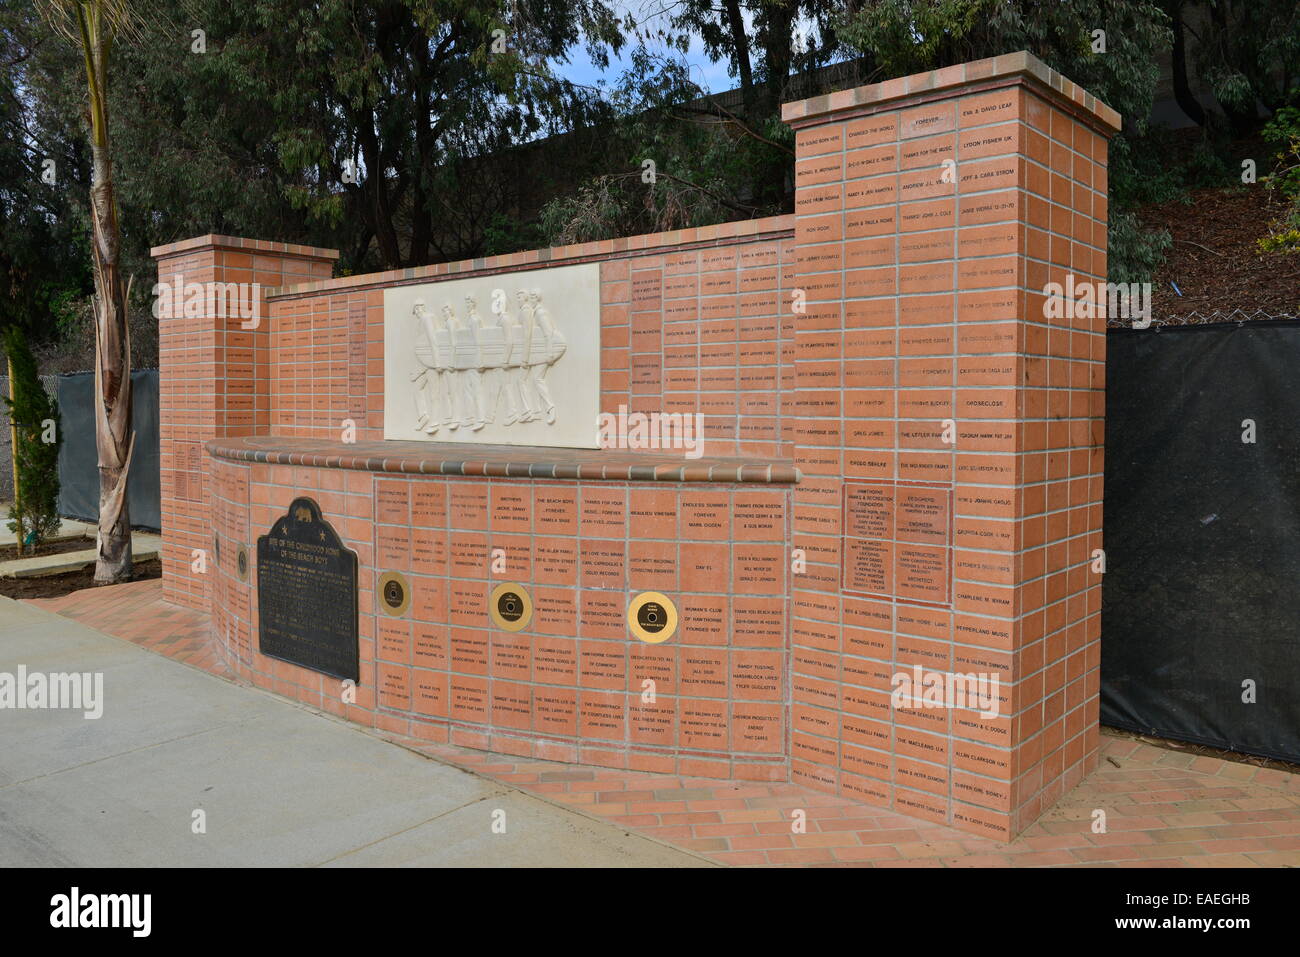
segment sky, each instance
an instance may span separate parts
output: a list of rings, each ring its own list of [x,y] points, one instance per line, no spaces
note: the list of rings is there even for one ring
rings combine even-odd
[[[604,71],[592,64],[584,49],[579,46],[570,51],[568,63],[552,63],[554,72],[575,83],[596,86],[603,80],[606,87],[614,86],[622,72],[630,67],[629,45],[624,47],[619,58],[611,57],[609,67]],[[738,86],[738,81],[728,75],[726,62],[711,63],[698,37],[692,37],[690,49],[683,58],[690,64],[692,77],[699,86],[711,93],[722,92]],[[621,17],[630,12],[641,30],[670,29],[670,18],[674,0],[615,0],[609,5]],[[664,46],[653,40],[646,44],[653,51],[664,52]]]

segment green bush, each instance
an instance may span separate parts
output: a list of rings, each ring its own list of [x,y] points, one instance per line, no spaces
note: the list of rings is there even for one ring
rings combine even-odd
[[[1300,105],[1291,105],[1279,109],[1262,131],[1265,140],[1277,148],[1274,170],[1261,181],[1286,205],[1282,218],[1270,225],[1270,234],[1257,242],[1261,251],[1300,252]],[[1295,89],[1291,95],[1294,103],[1300,104],[1300,89]]]
[[[57,460],[62,437],[58,419],[57,403],[42,389],[36,363],[22,329],[11,325],[3,333],[4,347],[9,360],[12,398],[3,397],[16,431],[15,459],[18,485],[10,511],[9,530],[17,532],[21,526],[24,541],[37,545],[55,533],[60,524],[57,506],[59,487]]]
[[[1167,230],[1143,230],[1135,213],[1121,209],[1111,208],[1108,226],[1108,258],[1107,280],[1116,283],[1143,283],[1153,281],[1154,273],[1163,261],[1165,252],[1172,244],[1172,238]]]

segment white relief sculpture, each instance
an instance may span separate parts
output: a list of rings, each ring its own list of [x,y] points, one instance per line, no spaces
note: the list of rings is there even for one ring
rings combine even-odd
[[[433,436],[441,427],[474,432],[497,420],[497,405],[504,404],[502,423],[506,426],[545,419],[547,426],[556,422],[556,403],[545,380],[549,370],[564,356],[568,343],[543,304],[541,291],[535,288],[517,290],[518,312],[512,316],[504,306],[485,320],[479,313],[475,296],[465,296],[466,317],[463,321],[449,302],[442,303],[440,317],[428,309],[423,299],[416,299],[411,311],[416,321],[415,356],[421,368],[409,376],[415,386],[416,430]]]
[[[524,325],[522,318],[523,296],[519,293],[521,308],[519,315],[511,315],[502,306],[502,318],[509,344],[503,371],[506,406],[505,424],[509,426],[519,421],[529,421],[529,407],[523,387]]]
[[[444,321],[427,308],[422,299],[417,299],[412,310],[418,325],[415,341],[416,356],[422,368],[411,376],[416,386],[415,398],[417,409],[416,429],[433,436],[442,425],[453,431],[460,424],[457,418],[451,379],[452,368],[450,331]]]
[[[540,418],[540,412],[529,382],[529,366],[533,327],[532,306],[527,290],[520,289],[516,292],[519,303],[519,311],[515,329],[515,350],[512,359],[512,375],[520,401],[519,421],[530,422]]]
[[[465,300],[471,327],[475,330],[479,345],[480,367],[482,371],[481,389],[488,400],[482,410],[485,423],[494,423],[496,419],[496,404],[495,397],[499,395],[504,363],[506,357],[505,332],[496,313],[490,313],[490,318],[485,320],[478,315],[476,297],[466,295]]]
[[[456,277],[390,287],[384,290],[382,427],[385,439],[467,444],[560,447],[593,449],[600,448],[602,309],[602,265],[583,263]],[[611,314],[627,308],[614,304]]]
[[[476,329],[470,324],[461,321],[450,304],[444,302],[442,306],[443,313],[452,332],[453,356],[453,370],[462,389],[460,396],[462,412],[459,425],[471,431],[482,429],[486,421],[483,410],[484,401],[481,370],[482,362]]]
[[[543,404],[547,425],[554,424],[556,405],[545,382],[546,373],[564,353],[567,344],[562,333],[556,328],[542,302],[540,290],[534,288],[529,294],[536,330],[529,364],[530,382]]]

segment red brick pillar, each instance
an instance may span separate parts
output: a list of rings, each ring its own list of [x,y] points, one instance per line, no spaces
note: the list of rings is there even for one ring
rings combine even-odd
[[[792,767],[796,781],[974,832],[1006,839],[1023,828],[1096,764],[1098,741],[1100,576],[1090,570],[1092,551],[1100,547],[1105,320],[1044,309],[1046,284],[1105,280],[1108,139],[1118,127],[1118,114],[1027,54],[1019,53],[788,104],[784,119],[797,130],[796,250],[807,311],[796,315],[797,465],[806,477],[797,488],[793,547],[804,550],[809,570],[794,580],[792,635]],[[964,675],[998,685],[996,715],[984,715]]]
[[[160,450],[164,596],[168,601],[208,610],[208,577],[193,571],[194,549],[212,550],[204,442],[219,436],[270,433],[267,331],[269,324],[266,289],[330,278],[337,251],[280,243],[209,235],[153,248],[159,271],[158,288],[160,387]]]

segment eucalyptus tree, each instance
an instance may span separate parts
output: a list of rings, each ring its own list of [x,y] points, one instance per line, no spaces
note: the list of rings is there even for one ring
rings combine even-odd
[[[220,104],[223,114],[212,120],[229,124],[245,114],[263,135],[256,152],[291,204],[313,228],[334,229],[344,241],[344,259],[354,267],[393,268],[423,264],[474,250],[492,216],[509,207],[500,200],[510,182],[476,182],[474,190],[465,189],[466,160],[479,161],[539,138],[583,126],[600,116],[601,101],[558,76],[554,67],[576,44],[585,44],[598,64],[622,44],[622,29],[612,9],[598,0],[320,0],[204,0],[195,16],[205,31],[207,54],[192,61],[193,89],[204,90],[198,102]]]
[[[1031,0],[847,0],[838,31],[844,42],[875,62],[884,77],[894,77],[1025,49],[1121,113],[1125,129],[1110,145],[1109,279],[1118,282],[1147,281],[1171,240],[1166,232],[1142,230],[1133,210],[1124,201],[1150,192],[1143,180],[1151,164],[1134,153],[1147,148],[1144,141],[1160,72],[1160,59],[1171,43],[1169,19],[1154,0],[1055,0],[1049,4]]]

